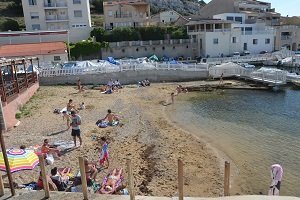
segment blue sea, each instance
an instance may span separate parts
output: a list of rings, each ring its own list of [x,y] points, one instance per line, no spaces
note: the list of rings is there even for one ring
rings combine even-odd
[[[267,194],[268,188],[271,182],[270,171],[270,166],[275,163],[283,165],[284,173],[282,183],[281,195],[296,196],[300,197],[300,90],[292,90],[290,87],[280,91],[231,90],[208,92],[194,92],[177,96],[175,100],[175,104],[167,108],[168,113],[172,121],[209,143],[210,145],[219,150],[226,160],[230,160],[232,164],[231,195],[240,194]]]

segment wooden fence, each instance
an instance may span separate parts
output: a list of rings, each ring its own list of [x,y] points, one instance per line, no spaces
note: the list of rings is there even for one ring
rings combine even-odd
[[[0,90],[1,100],[4,102],[14,98],[17,94],[23,91],[28,88],[33,84],[37,82],[38,80],[37,72],[34,71],[32,66],[32,71],[28,72],[26,70],[29,64],[33,65],[32,64],[33,60],[38,58],[32,58],[25,60],[27,59],[12,60],[0,62]],[[21,66],[19,65],[23,66],[23,70],[22,71],[18,70],[17,66]]]

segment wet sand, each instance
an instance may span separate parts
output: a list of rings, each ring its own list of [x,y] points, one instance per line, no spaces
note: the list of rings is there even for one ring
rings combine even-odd
[[[61,116],[53,113],[54,108],[64,108],[70,98],[77,105],[84,101],[86,108],[78,113],[82,118],[82,125],[83,147],[74,149],[61,156],[61,160],[55,160],[54,164],[46,167],[48,172],[55,166],[60,167],[70,167],[75,171],[79,170],[78,156],[87,156],[89,160],[97,162],[99,158],[100,145],[92,140],[92,136],[104,136],[108,138],[111,159],[109,169],[105,170],[98,175],[97,179],[101,181],[108,172],[115,167],[121,167],[126,168],[126,159],[132,159],[136,193],[140,195],[167,196],[176,196],[177,190],[177,159],[181,158],[184,163],[184,186],[185,196],[192,196],[213,197],[222,195],[223,180],[217,156],[207,144],[185,131],[179,128],[169,120],[165,112],[166,107],[161,104],[166,101],[170,102],[170,93],[175,91],[176,84],[153,84],[149,87],[143,88],[137,88],[133,86],[128,86],[116,93],[110,94],[102,94],[97,90],[88,90],[79,94],[73,86],[63,86],[41,87],[37,93],[26,105],[31,115],[21,119],[21,125],[5,133],[6,147],[18,147],[22,144],[28,146],[40,144],[47,138],[52,142],[59,140],[71,141],[71,131],[63,131],[66,127],[66,121],[63,121]],[[102,129],[97,127],[95,123],[99,118],[103,118],[106,114],[107,109],[112,109],[112,111],[123,117],[124,126],[110,127]],[[14,173],[14,177],[17,183],[28,183],[32,181],[37,181],[39,166],[33,170]]]

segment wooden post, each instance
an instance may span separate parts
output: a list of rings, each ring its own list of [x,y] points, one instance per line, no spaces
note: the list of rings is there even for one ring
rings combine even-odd
[[[26,69],[26,63],[25,59],[23,59],[23,63],[25,75],[25,78],[26,88],[28,88],[28,79]]]
[[[43,186],[45,193],[45,198],[49,198],[50,197],[49,186],[47,179],[45,165],[45,160],[43,155],[39,155],[38,158],[39,156],[39,163],[40,165],[42,178],[43,182]]]
[[[17,71],[15,63],[15,61],[13,61],[11,62],[14,72],[15,70],[15,76],[14,74],[15,80],[14,82],[16,83],[16,92],[19,93],[20,89],[19,88],[19,84],[18,80]]]
[[[4,195],[4,186],[3,182],[2,175],[0,175],[0,197]]]
[[[0,66],[0,74],[2,85],[2,92],[3,90],[2,99],[5,103],[6,101],[6,92],[5,83],[3,77],[2,70],[2,66]]]
[[[12,196],[15,196],[15,189],[13,183],[13,179],[11,174],[10,167],[6,151],[5,143],[4,141],[2,129],[3,127],[2,128],[2,123],[0,123],[0,140],[2,152],[7,174],[9,182],[11,193]]]
[[[178,196],[179,200],[183,200],[183,163],[179,158],[178,160]]]
[[[230,196],[230,163],[227,161],[225,161],[224,179],[224,196]]]
[[[80,172],[81,176],[82,189],[84,198],[84,200],[88,200],[88,196],[87,181],[85,169],[85,161],[83,157],[79,157]]]
[[[132,170],[131,161],[130,159],[127,159],[127,168],[128,174],[129,186],[130,200],[134,200],[135,198],[134,182],[133,178],[133,174]]]

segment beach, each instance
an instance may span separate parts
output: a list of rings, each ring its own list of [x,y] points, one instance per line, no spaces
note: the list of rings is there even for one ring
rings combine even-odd
[[[75,86],[42,86],[26,105],[29,115],[22,118],[19,126],[5,133],[4,137],[7,149],[13,147],[17,148],[21,145],[33,146],[38,144],[42,145],[45,138],[49,139],[50,143],[61,140],[72,141],[71,130],[65,132],[66,123],[60,114],[54,114],[52,110],[65,108],[70,98],[78,106],[83,101],[87,108],[78,112],[82,119],[82,124],[81,128],[83,140],[83,146],[79,148],[74,148],[62,156],[60,160],[55,160],[54,164],[45,166],[49,174],[52,167],[71,167],[74,172],[79,170],[78,156],[85,156],[91,161],[98,162],[101,147],[99,143],[91,138],[104,136],[108,139],[110,154],[110,168],[99,173],[97,178],[100,182],[111,169],[123,167],[126,173],[126,159],[132,160],[136,194],[140,195],[163,196],[177,196],[177,159],[182,159],[184,166],[184,196],[218,197],[222,195],[223,189],[223,177],[217,154],[203,141],[181,128],[168,118],[165,112],[166,107],[161,104],[165,101],[170,101],[170,94],[175,91],[177,83],[163,83],[159,84],[153,84],[149,87],[138,88],[134,85],[126,87],[113,94],[101,94],[99,90],[89,89],[79,94]],[[108,108],[122,117],[123,126],[98,128],[95,124],[98,119],[105,117]],[[38,180],[39,167],[31,171],[22,171],[13,174],[16,183],[27,183]],[[176,106],[176,99],[175,104],[170,106]],[[125,181],[127,180],[125,172]]]

